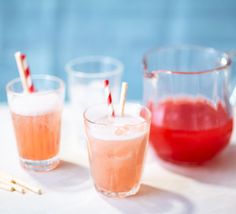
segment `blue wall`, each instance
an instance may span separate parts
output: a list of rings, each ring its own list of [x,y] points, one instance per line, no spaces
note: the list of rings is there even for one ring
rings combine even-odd
[[[120,59],[125,64],[125,73],[123,79],[129,82],[129,93],[128,97],[131,99],[141,99],[142,95],[142,68],[141,61],[143,53],[150,47],[159,46],[169,44],[192,43],[215,47],[223,50],[232,49],[236,49],[236,1],[232,0],[83,0],[42,0],[38,1],[26,0],[0,0],[0,101],[6,101],[5,90],[5,84],[11,79],[18,75],[14,59],[14,52],[20,50],[27,54],[32,73],[50,73],[66,79],[66,74],[64,70],[64,65],[69,59],[80,56],[89,55],[109,55]]]

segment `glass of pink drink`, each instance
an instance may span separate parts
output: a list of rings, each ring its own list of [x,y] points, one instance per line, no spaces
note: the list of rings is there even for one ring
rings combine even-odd
[[[9,82],[6,87],[8,99],[8,102],[12,117],[20,160],[21,163],[24,168],[36,171],[48,171],[56,167],[59,162],[58,154],[59,150],[60,136],[61,118],[64,96],[64,85],[63,81],[56,77],[47,75],[41,75],[39,76],[33,76],[32,79],[36,88],[36,92],[32,93],[25,93],[23,91],[20,79],[15,79]]]
[[[150,112],[147,108],[137,104],[127,103],[125,109],[125,116],[117,116],[113,118],[107,115],[108,110],[106,105],[101,105],[88,108],[84,113],[85,129],[87,139],[91,173],[96,190],[108,196],[115,197],[124,197],[136,194],[139,190],[145,155],[146,148],[149,136],[150,122]]]

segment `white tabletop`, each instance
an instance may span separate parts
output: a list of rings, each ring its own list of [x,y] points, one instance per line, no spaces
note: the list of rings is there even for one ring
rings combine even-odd
[[[150,148],[148,152],[140,192],[136,196],[124,199],[117,199],[105,197],[95,191],[89,174],[86,146],[76,135],[80,129],[73,126],[73,116],[68,106],[65,107],[63,118],[61,154],[61,163],[59,167],[51,172],[45,173],[28,172],[20,167],[18,160],[14,135],[9,112],[5,105],[0,105],[0,169],[29,183],[41,186],[44,192],[44,195],[37,195],[32,193],[22,194],[15,192],[9,192],[0,190],[0,213],[48,214],[61,213],[90,213],[103,214],[110,213],[114,214],[119,213],[176,213],[180,214],[203,213],[225,214],[236,213],[236,144],[233,143],[236,138],[235,132],[232,141],[228,148],[217,157],[203,166],[199,167],[182,167],[164,163],[154,156]]]

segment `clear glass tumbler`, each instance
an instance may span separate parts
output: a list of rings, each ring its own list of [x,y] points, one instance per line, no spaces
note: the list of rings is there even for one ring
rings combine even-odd
[[[144,161],[149,134],[151,114],[147,108],[138,104],[127,103],[125,109],[125,114],[122,118],[118,116],[114,118],[107,116],[108,108],[106,105],[96,105],[87,109],[84,113],[85,131],[86,132],[91,174],[97,191],[112,197],[124,197],[136,194],[139,190]]]
[[[31,77],[37,91],[33,93],[27,93],[23,92],[21,80],[18,78],[11,81],[7,84],[6,88],[8,100],[8,104],[11,112],[16,139],[18,151],[21,163],[24,168],[36,171],[48,171],[54,168],[58,165],[59,161],[58,155],[60,142],[61,119],[64,97],[64,82],[60,79],[56,77],[47,75],[39,75]]]
[[[120,90],[121,80],[124,66],[119,60],[106,56],[86,56],[74,59],[68,62],[65,67],[67,73],[68,81],[68,92],[73,118],[70,118],[70,136],[72,141],[78,141],[80,148],[86,150],[84,141],[84,137],[83,114],[84,110],[91,105],[105,103],[104,88],[104,80],[109,78],[113,102],[118,102]]]
[[[104,91],[103,80],[109,79],[110,83],[111,90],[113,97],[114,102],[118,101],[121,79],[123,71],[123,64],[118,60],[110,57],[104,56],[87,56],[74,59],[67,63],[65,68],[67,72],[68,76],[68,86],[69,98],[72,104],[82,115],[84,110],[89,106],[105,102],[104,95]]]

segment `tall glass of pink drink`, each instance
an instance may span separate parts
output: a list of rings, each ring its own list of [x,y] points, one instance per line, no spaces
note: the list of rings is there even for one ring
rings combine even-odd
[[[85,128],[87,139],[91,173],[96,190],[108,196],[117,197],[124,197],[136,194],[139,190],[145,155],[146,148],[149,136],[150,122],[150,112],[147,108],[137,104],[127,103],[125,109],[125,114],[123,117],[119,116],[112,118],[108,116],[108,110],[106,105],[101,105],[88,108],[84,113]]]
[[[64,96],[64,85],[63,81],[56,77],[47,75],[41,75],[39,76],[33,76],[33,81],[37,91],[33,93],[25,93],[22,88],[20,79],[15,79],[9,82],[6,87],[8,99],[8,102],[12,117],[20,160],[23,167],[36,171],[48,171],[56,167],[59,162],[58,154],[59,150],[60,136],[61,118]]]

